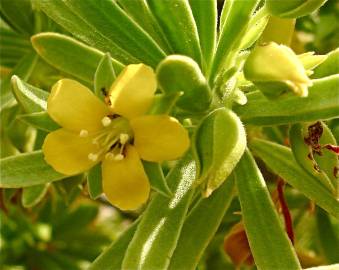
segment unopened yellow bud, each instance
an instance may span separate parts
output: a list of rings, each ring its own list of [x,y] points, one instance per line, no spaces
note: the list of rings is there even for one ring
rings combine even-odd
[[[247,59],[244,66],[244,74],[246,79],[251,81],[269,98],[277,97],[289,90],[292,90],[297,96],[306,97],[308,94],[308,87],[312,85],[312,81],[308,77],[305,69],[302,63],[297,56],[289,47],[272,42],[255,47]]]

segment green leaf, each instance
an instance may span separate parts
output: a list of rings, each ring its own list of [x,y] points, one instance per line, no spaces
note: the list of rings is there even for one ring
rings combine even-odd
[[[60,70],[83,80],[92,84],[97,67],[105,54],[74,39],[64,35],[56,33],[43,33],[32,36],[32,45],[39,55],[47,62]],[[118,73],[123,69],[123,65],[112,58],[112,63],[114,70]]]
[[[146,1],[142,0],[117,0],[118,4],[123,7],[124,11],[142,28],[153,38],[166,54],[169,54],[172,50],[162,31],[155,18],[151,12],[148,6]]]
[[[122,265],[122,269],[166,269],[170,263],[170,259],[175,247],[193,194],[193,190],[190,189],[195,177],[195,165],[188,153],[175,166],[168,175],[166,180],[174,194],[172,198],[165,197],[160,194],[155,195],[143,214],[136,232],[128,248]]]
[[[30,53],[26,55],[17,63],[17,64],[14,68],[9,75],[8,75],[2,80],[1,81],[0,86],[1,90],[0,94],[1,104],[1,109],[11,104],[14,100],[13,93],[12,95],[11,88],[11,79],[13,75],[15,75],[19,76],[24,80],[28,80],[31,74],[38,59],[38,57],[36,53]]]
[[[312,78],[321,78],[332,75],[339,74],[339,64],[338,66],[339,60],[339,48],[336,48],[338,49],[332,51],[328,54],[326,55],[328,56],[326,60],[320,65],[313,70]]]
[[[23,188],[22,197],[21,201],[22,201],[23,206],[27,208],[30,208],[34,206],[40,202],[43,198],[48,190],[49,184],[47,183],[48,184],[44,184],[27,187]]]
[[[232,60],[232,56],[240,49],[239,46],[241,42],[243,36],[248,27],[248,23],[254,10],[258,4],[259,0],[248,0],[246,1],[233,1],[228,4],[229,5],[225,4],[228,10],[225,15],[225,21],[222,26],[217,48],[215,53],[211,70],[210,82],[214,83],[214,80],[219,72],[223,69],[227,70]],[[236,51],[232,52],[235,47]]]
[[[18,188],[31,186],[48,183],[54,181],[61,180],[67,176],[61,174],[57,172],[45,162],[44,157],[42,151],[34,151],[36,152],[27,153],[8,157],[0,160],[0,168],[1,172],[0,187],[3,188]]]
[[[21,33],[28,35],[33,33],[34,27],[34,20],[32,8],[31,1],[27,0],[4,0],[0,2],[0,10],[1,16],[12,28]]]
[[[158,163],[143,161],[143,166],[146,173],[150,182],[152,188],[163,195],[164,196],[168,197],[172,197],[173,195],[171,191],[168,186],[165,178],[160,164]]]
[[[215,50],[217,37],[217,21],[218,17],[217,10],[217,0],[189,0],[190,4],[198,31],[200,44],[203,58],[203,64],[202,62],[203,69],[206,73],[209,68]]]
[[[327,189],[316,179],[309,174],[302,168],[298,164],[294,158],[291,150],[287,147],[263,140],[256,139],[251,142],[250,147],[254,152],[254,154],[261,158],[272,171],[281,177],[291,185],[297,189],[307,197],[312,200],[318,205],[338,219],[339,219],[339,203],[332,193]]]
[[[129,244],[132,239],[138,225],[139,221],[137,220],[116,240],[99,255],[91,265],[88,270],[114,270],[121,269],[122,262],[127,248]]]
[[[59,0],[52,1],[48,0],[41,0],[40,3],[41,9],[53,20],[75,36],[84,42],[104,52],[108,52],[116,59],[122,63],[132,63],[137,61],[137,59],[133,57],[111,40],[104,35],[97,29],[83,18],[74,13],[63,1]]]
[[[250,20],[248,24],[248,28],[243,38],[242,39],[241,44],[240,46],[242,50],[248,49],[250,47],[259,39],[262,33],[263,33],[268,22],[270,17],[269,17],[265,8],[261,8],[260,10],[255,13],[255,14]]]
[[[197,27],[195,23],[193,15],[189,5],[188,1],[172,0],[169,1],[147,0],[147,3],[162,29],[166,37],[175,53],[182,54],[190,57],[196,61],[201,66],[201,51],[199,43],[199,37]]]
[[[202,199],[191,211],[187,217],[184,224],[175,250],[171,260],[169,268],[174,270],[183,268],[188,270],[189,269],[195,270],[207,246],[212,239],[218,228],[232,200],[234,191],[234,179],[231,175],[210,197]]]
[[[319,167],[315,160],[313,155],[312,150],[305,142],[305,138],[308,137],[306,125],[302,125],[298,123],[293,125],[292,125],[289,131],[289,138],[291,149],[295,159],[302,168],[303,168],[314,177],[318,179],[326,188],[335,193],[335,189],[331,181],[326,173],[323,169]]]
[[[13,93],[17,101],[21,106],[26,113],[32,113],[39,112],[47,110],[47,100],[49,93],[45,91],[30,85],[26,83],[17,76],[14,75],[11,79]]]
[[[275,101],[269,100],[256,91],[252,92],[247,95],[248,103],[242,106],[237,106],[234,108],[235,112],[239,115],[243,122],[256,125],[277,125],[301,122],[308,122],[335,118],[339,116],[339,87],[337,87],[339,82],[339,75],[334,75],[321,79],[313,80],[313,86],[309,88],[309,92],[308,96],[303,98],[295,96],[290,96],[279,99]]]
[[[104,101],[105,97],[114,81],[116,77],[116,76],[113,65],[112,64],[111,58],[109,53],[108,53],[104,55],[100,61],[95,73],[94,78],[94,90],[96,95]]]
[[[17,116],[17,120],[18,119],[38,129],[48,132],[50,132],[60,128],[60,126],[55,122],[50,117],[46,111],[41,111],[43,112],[39,112],[27,114],[21,114]]]
[[[336,233],[335,228],[332,224],[331,220],[327,213],[318,207],[316,210],[316,217],[318,233],[320,244],[328,263],[335,263],[339,261],[339,256],[338,252],[339,248],[339,240]],[[337,226],[339,225],[338,223]]]
[[[295,269],[301,269],[301,268],[291,242],[284,230],[261,173],[249,151],[247,150],[238,164],[236,168],[236,180],[245,228],[253,256],[258,269],[267,270],[278,269],[276,270]]]
[[[97,199],[103,192],[102,185],[102,179],[101,164],[97,164],[97,165],[90,169],[87,176],[88,189],[90,197],[93,199]]]
[[[141,62],[151,66],[155,67],[165,55],[165,54],[150,36],[141,28],[119,7],[115,1],[101,1],[97,2],[91,1],[81,1],[63,0],[69,9],[83,19],[100,33],[126,51]]]
[[[204,196],[208,196],[223,183],[232,172],[245,150],[246,146],[246,135],[245,130],[239,118],[231,111],[227,109],[217,109],[204,118],[196,130],[193,139],[193,144],[194,154],[197,164],[197,175],[198,183],[202,183]]]

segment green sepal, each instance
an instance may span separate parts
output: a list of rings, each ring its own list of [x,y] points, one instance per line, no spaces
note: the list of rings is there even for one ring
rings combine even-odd
[[[104,55],[100,61],[98,66],[95,72],[94,79],[94,91],[97,96],[102,100],[104,100],[106,95],[108,92],[111,86],[116,78],[116,74],[113,66],[111,58],[109,53],[108,53]]]
[[[156,74],[159,87],[164,93],[169,94],[179,92],[183,92],[183,95],[178,100],[176,104],[179,107],[184,110],[194,112],[202,112],[207,110],[211,103],[212,98],[211,91],[205,78],[200,69],[198,64],[192,59],[186,56],[178,55],[172,55],[165,58],[158,66],[156,70]]]
[[[197,184],[203,183],[203,192],[204,196],[208,196],[223,183],[233,170],[244,152],[246,147],[246,135],[245,130],[239,118],[231,111],[227,109],[217,109],[204,118],[198,127],[193,137],[193,144],[194,154],[197,165]]]
[[[166,180],[164,176],[163,171],[160,164],[158,163],[143,161],[143,166],[146,173],[150,182],[152,188],[156,191],[167,197],[172,197],[173,195],[172,191],[170,189],[167,184]]]
[[[321,78],[332,75],[339,74],[339,48],[336,49],[327,54],[327,57],[325,61],[318,66],[313,70],[312,78]]]
[[[87,175],[87,180],[88,190],[89,194],[92,199],[96,199],[103,193],[102,182],[102,177],[101,164],[97,164],[97,165],[90,169]]]
[[[42,33],[34,35],[31,39],[32,44],[37,53],[48,63],[58,69],[91,84],[93,83],[94,75],[101,60],[104,55],[103,53],[68,36],[56,33]],[[111,58],[114,69],[118,74],[123,69],[123,65],[119,62]]]
[[[38,204],[44,197],[47,192],[49,186],[48,182],[47,184],[44,184],[27,187],[23,188],[22,196],[21,200],[22,204],[25,208],[30,208]]]

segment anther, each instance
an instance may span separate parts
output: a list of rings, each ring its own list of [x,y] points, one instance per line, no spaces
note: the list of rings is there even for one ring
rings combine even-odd
[[[114,160],[119,161],[123,160],[124,158],[125,157],[121,154],[118,154],[114,156]]]
[[[95,162],[96,160],[97,162],[98,156],[97,154],[89,153],[88,155],[88,159]]]
[[[110,160],[114,160],[115,157],[113,153],[109,152],[105,155],[105,158]]]
[[[122,145],[126,144],[129,139],[129,135],[125,133],[121,133],[120,136],[120,142]]]
[[[101,121],[103,126],[106,127],[110,125],[112,121],[111,120],[108,116],[104,116],[106,117],[103,117]]]
[[[88,131],[84,129],[82,129],[79,134],[80,137],[84,137],[83,138],[88,136]]]

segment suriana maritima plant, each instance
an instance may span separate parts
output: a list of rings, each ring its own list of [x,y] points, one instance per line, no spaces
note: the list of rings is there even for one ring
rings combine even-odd
[[[301,269],[339,269],[339,146],[339,58],[338,39],[321,54],[308,49],[298,34],[304,18],[317,17],[329,30],[336,20],[337,5],[321,0],[245,0],[2,0],[0,8],[1,22],[1,194],[0,199],[2,228],[0,233],[3,256],[0,260],[3,269],[87,269],[96,270],[230,269],[294,270]],[[93,222],[97,215],[106,211],[120,216],[121,220],[133,222],[120,236],[116,236],[118,229],[109,237]],[[322,10],[326,10],[326,24],[322,20]],[[102,249],[113,238],[112,244]],[[328,36],[337,34],[334,29]]]

